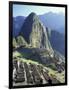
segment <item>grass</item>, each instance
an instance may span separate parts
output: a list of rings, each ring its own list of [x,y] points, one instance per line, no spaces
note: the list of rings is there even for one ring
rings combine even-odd
[[[13,57],[19,57],[17,56],[23,57],[21,59],[17,59],[17,60],[22,61],[28,63],[38,64],[36,65],[40,64],[39,63],[33,60],[27,59],[26,59],[22,56],[27,56],[27,55],[23,53],[23,54],[16,51],[17,52],[13,52]]]
[[[14,52],[13,53],[13,58],[16,57],[17,57],[18,62],[19,61],[26,62],[27,64],[32,63],[33,64],[40,65],[44,68],[50,72],[48,72],[49,76],[53,75],[55,77],[62,83],[64,83],[65,78],[64,77],[65,72],[59,73],[58,72],[54,70],[49,67],[47,67],[42,64],[40,64],[40,63],[33,60],[24,58],[23,56],[27,55],[26,56],[28,55],[20,53],[16,51]],[[18,56],[20,57],[22,58],[18,58]]]

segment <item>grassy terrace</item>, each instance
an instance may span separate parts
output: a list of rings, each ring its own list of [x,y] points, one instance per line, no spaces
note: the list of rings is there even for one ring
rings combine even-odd
[[[41,65],[44,69],[48,70],[48,75],[51,76],[52,74],[52,76],[57,78],[61,83],[64,83],[65,79],[64,76],[65,78],[64,74],[65,76],[65,72],[59,73],[58,72],[58,71],[53,70],[49,67],[44,66],[44,65],[37,62],[33,60],[24,58],[25,56],[29,56],[28,55],[23,53],[18,53],[20,52],[17,51],[13,52],[13,58],[16,57],[17,59],[15,60],[26,62],[27,64],[31,63],[37,65]]]
[[[17,57],[23,57],[21,59],[17,59],[18,61],[22,61],[28,63],[38,64],[37,65],[40,63],[33,61],[35,60],[32,60],[28,59],[28,60],[24,58],[26,56],[27,58],[28,55],[24,53],[20,53],[16,51],[17,52],[13,52],[13,59],[15,57],[19,58]]]

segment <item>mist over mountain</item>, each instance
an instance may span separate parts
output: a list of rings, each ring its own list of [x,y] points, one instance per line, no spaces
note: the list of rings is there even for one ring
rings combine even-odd
[[[53,30],[57,31],[64,34],[65,32],[65,16],[61,13],[54,13],[50,12],[39,16],[41,21],[45,24],[44,25],[52,29]]]

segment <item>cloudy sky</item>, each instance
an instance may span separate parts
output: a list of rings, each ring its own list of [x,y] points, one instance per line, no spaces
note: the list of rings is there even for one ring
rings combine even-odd
[[[20,5],[14,4],[13,7],[13,15],[14,17],[19,16],[28,16],[31,12],[35,12],[38,16],[39,15],[50,12],[57,13],[63,13],[64,15],[65,11],[65,8],[63,7],[52,7],[44,6],[40,6],[26,5]]]

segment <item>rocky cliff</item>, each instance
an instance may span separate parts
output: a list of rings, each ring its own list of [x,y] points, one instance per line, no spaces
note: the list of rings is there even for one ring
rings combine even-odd
[[[31,13],[25,20],[22,26],[20,33],[21,36],[24,37],[24,38],[29,45],[34,48],[46,48],[48,50],[52,50],[52,48],[49,40],[48,37],[46,28],[40,20],[38,16],[34,13]]]

